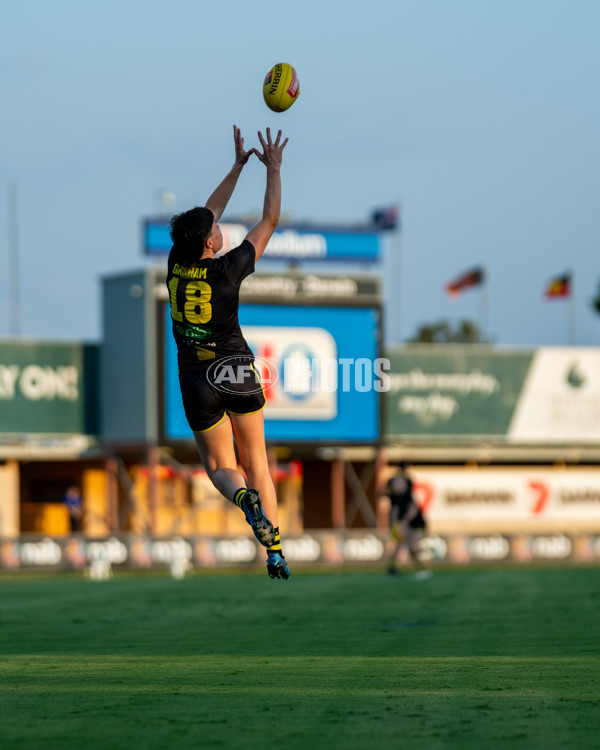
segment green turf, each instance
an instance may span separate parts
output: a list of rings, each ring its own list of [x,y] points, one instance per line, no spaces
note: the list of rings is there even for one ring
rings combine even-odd
[[[424,582],[407,575],[391,577],[379,571],[293,575],[287,583],[245,573],[190,576],[180,582],[164,576],[119,576],[107,582],[92,582],[77,576],[0,580],[0,746],[4,748],[157,748],[265,748],[314,750],[344,748],[573,748],[579,750],[600,747],[600,570],[582,568],[560,569],[442,570]]]

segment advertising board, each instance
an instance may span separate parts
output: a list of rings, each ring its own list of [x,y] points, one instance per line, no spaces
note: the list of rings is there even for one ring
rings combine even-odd
[[[385,434],[391,436],[421,437],[435,440],[460,437],[483,437],[511,443],[600,443],[600,349],[572,348],[543,348],[533,351],[505,351],[479,347],[413,347],[385,351],[390,362],[390,389],[384,396]]]
[[[414,470],[415,496],[432,526],[440,532],[494,529],[504,531],[559,529],[563,531],[577,529],[600,530],[600,469],[583,469],[561,470],[554,468],[534,467],[502,469],[428,468],[420,467]]]
[[[381,257],[380,237],[377,228],[339,228],[335,227],[282,224],[275,232],[266,249],[262,260],[317,261],[327,260],[342,261],[378,261]],[[163,219],[149,219],[144,222],[143,235],[144,252],[150,255],[167,255],[172,245],[167,221]],[[225,252],[241,244],[251,227],[250,223],[234,222],[219,222],[222,232]]]
[[[0,342],[0,433],[25,434],[97,434],[98,426],[97,412],[98,408],[97,386],[98,382],[99,348],[93,345],[28,341]]]
[[[239,319],[245,336],[257,359],[257,367],[262,377],[267,403],[265,410],[265,430],[267,440],[294,442],[374,442],[380,437],[379,398],[385,374],[378,359],[380,311],[374,308],[347,308],[320,306],[268,305],[240,305]],[[166,439],[185,440],[192,437],[182,407],[177,374],[176,349],[172,335],[168,305],[165,309],[166,354],[164,404],[164,430]]]
[[[106,538],[92,539],[74,536],[56,538],[23,536],[18,540],[0,539],[0,570],[32,572],[43,570],[80,570],[90,577],[106,578],[119,569],[169,571],[174,578],[182,578],[188,571],[220,568],[264,568],[264,556],[258,543],[248,536],[212,537],[206,536],[161,538],[148,535],[116,534]],[[535,563],[600,562],[600,536],[596,533],[555,533],[502,534],[498,533],[444,534],[429,533],[420,543],[421,559],[429,566],[467,564]],[[295,570],[303,566],[386,566],[393,546],[385,532],[370,529],[353,531],[306,530],[301,536],[286,536],[285,547],[286,558]],[[409,570],[415,569],[412,563],[404,554],[403,561]]]

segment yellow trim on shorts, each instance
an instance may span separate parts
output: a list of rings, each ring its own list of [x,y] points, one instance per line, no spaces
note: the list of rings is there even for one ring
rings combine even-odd
[[[209,427],[202,430],[195,430],[192,432],[197,433],[204,433],[211,430],[217,426],[222,422],[223,422],[228,415],[227,409],[226,411],[225,409],[223,416],[213,425]]]
[[[227,413],[232,415],[235,416],[244,416],[249,415],[260,412],[261,411],[265,408],[266,404],[265,402],[259,409],[250,412],[240,413],[233,412],[229,410]]]

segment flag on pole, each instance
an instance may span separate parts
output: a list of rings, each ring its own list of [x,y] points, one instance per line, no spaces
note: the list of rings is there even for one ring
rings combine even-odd
[[[463,274],[451,282],[446,284],[446,289],[449,294],[454,296],[459,295],[462,290],[483,284],[485,280],[484,268],[478,267]]]
[[[570,297],[571,293],[571,274],[566,273],[561,276],[558,276],[552,279],[548,284],[545,291],[546,298],[551,298],[562,297],[560,298]]]
[[[371,216],[372,223],[378,228],[382,230],[393,230],[397,229],[400,221],[400,212],[399,207],[395,205],[374,209]]]

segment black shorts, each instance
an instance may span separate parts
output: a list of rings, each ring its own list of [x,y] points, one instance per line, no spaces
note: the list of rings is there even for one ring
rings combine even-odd
[[[260,411],[265,405],[266,401],[263,386],[251,360],[247,357],[231,357],[224,360],[217,361],[206,367],[198,370],[180,371],[179,378],[184,409],[189,426],[195,432],[202,432],[210,429],[222,421],[227,413],[234,415],[243,415]]]
[[[397,522],[401,522],[406,514],[406,510],[400,518],[400,509],[398,505],[391,504],[389,518],[389,525],[392,526]],[[420,510],[413,519],[409,522],[408,526],[413,529],[421,529],[425,530],[427,526],[425,519]]]

